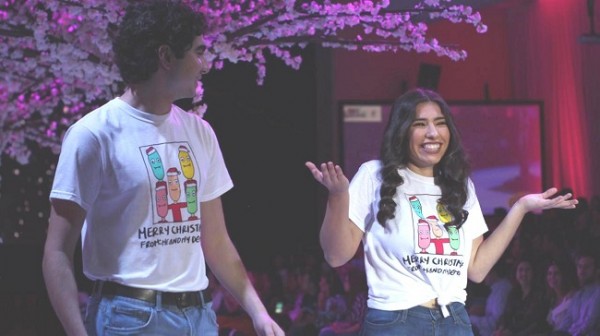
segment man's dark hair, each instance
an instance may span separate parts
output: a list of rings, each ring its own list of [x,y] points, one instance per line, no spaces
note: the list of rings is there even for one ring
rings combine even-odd
[[[202,14],[194,11],[188,6],[179,1],[157,0],[136,2],[127,7],[126,12],[120,24],[113,42],[114,59],[124,81],[128,84],[138,83],[149,79],[159,68],[158,49],[161,45],[168,45],[177,58],[182,58],[185,52],[190,49],[195,38],[205,32],[205,20]]]
[[[597,252],[590,246],[586,246],[578,248],[574,254],[574,261],[576,262],[580,259],[585,257],[590,259],[594,262],[594,266],[597,270],[598,268],[598,261]]]

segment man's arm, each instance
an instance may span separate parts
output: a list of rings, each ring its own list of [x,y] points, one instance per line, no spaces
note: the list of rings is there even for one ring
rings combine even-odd
[[[578,315],[569,327],[568,330],[573,336],[579,336],[588,335],[598,330],[600,318],[600,286],[597,286],[593,293],[582,292],[588,294],[585,297],[579,296],[580,301],[576,303],[572,301],[570,305],[578,304],[579,308]]]
[[[49,297],[53,307],[67,334],[72,335],[87,335],[81,316],[78,300],[78,291],[74,273],[73,258],[75,249],[85,217],[85,210],[75,203],[70,201],[52,199],[48,231],[44,250],[43,263],[43,273]]]
[[[202,220],[201,225],[201,242],[206,261],[212,272],[220,282],[238,301],[253,321],[255,329],[259,335],[284,335],[283,331],[270,317],[249,279],[246,270],[236,249],[231,241],[226,228],[220,197],[213,200],[201,203]]]

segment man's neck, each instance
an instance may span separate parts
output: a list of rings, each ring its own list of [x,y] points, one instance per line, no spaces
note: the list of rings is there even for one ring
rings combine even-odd
[[[149,113],[160,115],[168,113],[171,109],[172,99],[165,95],[164,90],[146,83],[147,84],[138,84],[128,87],[124,93],[120,98],[131,106],[139,110]]]

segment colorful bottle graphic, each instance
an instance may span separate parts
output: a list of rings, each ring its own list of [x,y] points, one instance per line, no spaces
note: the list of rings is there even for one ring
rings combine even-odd
[[[429,216],[425,219],[429,224],[431,228],[433,235],[438,238],[442,236],[443,234],[443,230],[441,226],[438,221],[437,217],[433,215]]]
[[[424,219],[425,217],[423,214],[422,210],[422,206],[420,202],[416,196],[411,196],[410,198],[409,196],[409,201],[413,210],[417,213],[418,217]]]
[[[186,202],[179,202],[181,195],[181,188],[179,180],[179,174],[181,174],[176,168],[172,167],[167,170],[168,194],[172,201],[169,205],[170,210],[173,218],[173,222],[182,222],[183,220],[181,210],[188,205]]]
[[[156,208],[158,216],[161,218],[159,223],[163,223],[167,222],[166,217],[168,213],[167,187],[166,182],[162,181],[158,181],[155,188],[156,198]]]
[[[183,174],[186,179],[192,179],[194,176],[194,166],[190,156],[188,148],[184,146],[179,146],[179,149],[178,156],[180,164]]]
[[[447,227],[447,228],[450,241],[450,246],[453,250],[453,252],[451,252],[451,255],[458,255],[458,253],[457,252],[460,246],[460,238],[459,231],[455,225],[451,225]]]
[[[424,220],[420,219],[418,222],[418,245],[421,249],[421,253],[428,253],[426,250],[429,246],[431,242],[430,230],[430,226],[428,222]]]
[[[181,190],[179,181],[179,177],[178,177],[180,173],[176,168],[169,168],[167,172],[168,192],[171,199],[175,204],[179,201],[181,194]]]
[[[198,209],[197,202],[197,181],[189,179],[191,180],[185,180],[184,185],[185,189],[187,206],[187,210],[190,215],[189,220],[195,220],[199,218],[195,215]]]
[[[152,171],[157,180],[163,180],[164,178],[165,173],[161,158],[160,156],[154,147],[148,147],[146,150],[146,155],[147,153],[149,163],[152,169]]]
[[[452,215],[448,212],[446,208],[443,204],[438,202],[436,206],[436,209],[442,223],[446,224],[452,221]]]

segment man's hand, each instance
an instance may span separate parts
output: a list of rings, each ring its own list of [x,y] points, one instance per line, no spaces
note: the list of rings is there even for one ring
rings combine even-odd
[[[266,313],[262,313],[254,318],[253,321],[254,328],[259,336],[285,336],[285,333],[270,316]]]

